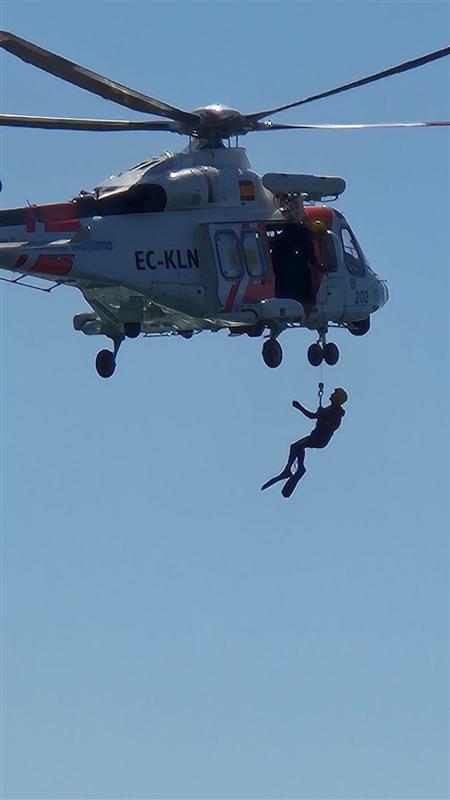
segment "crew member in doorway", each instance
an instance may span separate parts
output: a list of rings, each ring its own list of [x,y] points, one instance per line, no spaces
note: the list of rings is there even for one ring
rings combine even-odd
[[[306,471],[304,464],[306,448],[317,449],[322,449],[327,446],[333,435],[340,425],[345,412],[342,407],[349,397],[343,388],[336,388],[330,397],[330,405],[323,408],[319,405],[317,412],[311,412],[297,401],[292,402],[293,407],[300,411],[308,418],[317,420],[314,430],[307,436],[291,444],[287,463],[282,472],[268,481],[260,489],[264,490],[280,481],[286,481],[282,491],[283,497],[289,497]],[[296,459],[298,464],[297,471],[292,474],[292,468]]]
[[[304,304],[314,304],[315,298],[311,269],[314,257],[310,232],[305,224],[297,222],[285,225],[274,237],[271,250],[276,281],[276,297],[297,299]]]

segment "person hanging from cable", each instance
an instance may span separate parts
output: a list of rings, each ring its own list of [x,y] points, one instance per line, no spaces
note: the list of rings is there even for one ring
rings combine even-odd
[[[294,399],[292,406],[303,413],[307,418],[317,420],[314,430],[307,436],[293,443],[290,448],[287,463],[282,472],[268,481],[260,489],[264,490],[280,481],[286,481],[282,491],[283,497],[289,497],[293,492],[306,471],[304,464],[305,452],[306,448],[321,449],[327,446],[336,430],[340,427],[345,412],[342,406],[347,400],[348,396],[345,390],[341,388],[336,388],[330,397],[330,405],[322,408],[323,383],[319,383],[319,405],[316,412],[311,412]],[[298,464],[297,471],[292,474],[292,468],[296,459]]]

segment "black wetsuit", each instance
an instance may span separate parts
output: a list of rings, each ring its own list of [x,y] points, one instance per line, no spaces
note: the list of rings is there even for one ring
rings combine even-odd
[[[328,444],[334,433],[340,427],[342,419],[345,414],[344,410],[341,406],[331,405],[324,408],[319,407],[317,411],[317,421],[314,429],[309,436],[305,437],[294,444],[293,447],[302,444],[303,450],[305,447],[316,448],[323,448]]]
[[[305,452],[306,448],[315,449],[321,449],[327,446],[336,430],[340,427],[345,411],[340,405],[331,405],[324,408],[319,407],[317,411],[317,421],[314,430],[307,436],[293,443],[290,448],[287,464],[281,473],[270,480],[261,487],[263,490],[281,480],[287,480],[282,492],[285,497],[289,497],[306,471],[304,464]],[[298,463],[296,474],[292,474],[291,469],[296,459]]]

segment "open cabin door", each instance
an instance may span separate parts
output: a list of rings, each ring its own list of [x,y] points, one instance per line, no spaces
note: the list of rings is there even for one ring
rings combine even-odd
[[[297,222],[281,222],[266,225],[268,240],[275,277],[275,295],[279,298],[289,298],[300,302],[308,313],[316,304],[323,274],[320,255],[307,225]]]
[[[254,222],[225,222],[212,224],[209,227],[211,245],[214,253],[217,271],[219,301],[226,312],[237,311],[250,305],[275,296],[275,278],[272,267],[264,223]]]

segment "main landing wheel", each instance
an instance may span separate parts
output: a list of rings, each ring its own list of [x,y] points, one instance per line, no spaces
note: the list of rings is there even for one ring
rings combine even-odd
[[[330,342],[324,345],[323,352],[324,359],[327,365],[333,366],[338,362],[339,358],[339,349],[334,343]]]
[[[262,352],[262,356],[264,361],[267,366],[271,368],[275,368],[279,366],[282,362],[283,354],[282,348],[278,341],[270,338],[265,341],[263,345]]]
[[[319,343],[315,343],[310,345],[307,352],[307,356],[309,363],[313,366],[320,366],[324,358],[324,351]]]
[[[95,363],[97,372],[100,377],[104,378],[108,378],[112,376],[114,372],[116,367],[115,354],[107,349],[105,349],[98,352]]]

